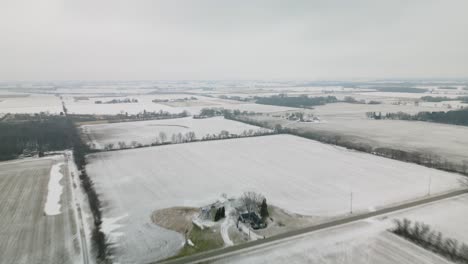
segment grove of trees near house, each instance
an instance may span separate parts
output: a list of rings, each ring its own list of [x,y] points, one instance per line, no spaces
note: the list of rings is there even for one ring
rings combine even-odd
[[[241,201],[245,209],[248,213],[252,213],[253,212],[257,213],[262,203],[265,199],[263,195],[257,193],[252,191],[247,191],[249,192],[244,192],[244,193],[241,198]]]

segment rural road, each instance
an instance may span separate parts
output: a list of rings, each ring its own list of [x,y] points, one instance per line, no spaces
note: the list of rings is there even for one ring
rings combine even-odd
[[[262,240],[257,240],[250,242],[219,249],[208,251],[193,255],[176,259],[158,262],[154,263],[174,264],[189,263],[201,263],[218,259],[238,253],[249,248],[274,242],[280,242],[279,240],[290,238],[312,232],[341,225],[368,218],[386,214],[405,209],[429,203],[457,196],[468,193],[468,188],[438,195],[433,196],[402,204],[390,207],[367,213],[360,214],[312,226],[272,236]]]
[[[70,186],[69,186],[71,193],[73,202],[73,206],[76,224],[78,225],[78,229],[77,234],[79,238],[80,242],[81,253],[83,262],[83,264],[89,264],[90,262],[89,250],[86,237],[85,230],[83,223],[84,219],[81,210],[80,203],[76,197],[75,190],[75,186],[73,185],[79,186],[79,183],[75,183],[75,177],[79,177],[70,171],[70,164],[74,164],[73,162],[73,158],[70,153],[65,152],[64,155],[66,163],[69,167]]]

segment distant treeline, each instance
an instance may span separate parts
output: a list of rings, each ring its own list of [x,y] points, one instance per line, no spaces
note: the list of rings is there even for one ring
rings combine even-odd
[[[67,120],[64,116],[55,116],[43,114],[35,115],[21,115],[16,119],[9,118],[9,121],[4,121],[0,122],[0,160],[15,159],[22,155],[29,156],[36,155],[43,156],[44,152],[68,149],[73,145],[71,133],[73,129]]]
[[[438,88],[440,89],[453,90],[457,90],[458,88],[457,87],[449,86],[442,86]]]
[[[407,113],[402,112],[392,113],[387,113],[383,115],[379,112],[380,113],[372,112],[367,112],[366,114],[368,118],[377,119],[410,120],[408,121],[423,121],[439,123],[448,124],[468,126],[468,109],[462,109],[460,110],[456,110],[444,112],[443,111],[437,112],[420,112],[416,114],[412,115]]]
[[[338,102],[338,100],[335,96],[317,97],[300,96],[290,97],[283,95],[277,95],[269,97],[254,97],[254,98],[258,104],[273,105],[291,107],[305,108],[309,108],[313,106],[323,105],[325,104]]]
[[[100,115],[78,114],[68,114],[68,117],[75,122],[103,121],[108,121],[109,123],[124,122],[138,121],[145,120],[151,120],[168,119],[188,117],[189,113],[185,110],[179,113],[170,113],[166,111],[157,111],[151,112],[145,110],[137,114],[128,114],[127,112],[114,115]]]
[[[374,87],[369,87],[370,89],[374,89],[378,91],[385,92],[389,92],[408,93],[424,93],[428,91],[427,89],[417,88],[410,87],[406,87],[394,86],[396,87],[390,86],[372,86]]]
[[[402,220],[395,220],[395,227],[390,231],[397,235],[405,238],[417,244],[426,249],[457,263],[468,263],[468,245],[459,242],[458,240],[450,238],[444,238],[441,232],[434,232],[429,225],[418,222],[413,223],[406,218]]]
[[[421,97],[421,100],[428,102],[434,102],[451,101],[461,101],[464,103],[468,103],[468,96],[461,96],[453,98],[451,98],[444,96],[445,97],[439,96],[435,97],[431,96],[423,96],[425,97]]]

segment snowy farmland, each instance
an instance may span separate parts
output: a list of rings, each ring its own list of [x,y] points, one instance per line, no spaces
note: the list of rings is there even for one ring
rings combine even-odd
[[[51,95],[17,94],[15,95],[5,94],[0,96],[0,113],[31,113],[48,112],[53,114],[57,114],[63,111],[61,102],[59,97]]]
[[[266,105],[261,105],[253,103],[243,103],[232,100],[226,100],[202,96],[197,96],[197,103],[192,106],[189,105],[173,106],[177,104],[160,102],[162,103],[155,103],[151,100],[158,99],[173,99],[191,97],[191,95],[179,94],[166,94],[162,95],[144,95],[121,97],[91,97],[87,100],[75,100],[74,97],[65,97],[64,101],[69,113],[74,114],[93,114],[102,115],[106,114],[113,115],[122,113],[135,114],[142,112],[145,110],[150,112],[163,110],[172,113],[179,113],[183,111],[188,111],[190,114],[197,115],[201,109],[214,107],[218,108],[233,109],[231,110],[238,109],[242,111],[250,111],[266,113],[290,110],[295,108]],[[95,100],[105,101],[109,101],[113,99],[124,99],[126,98],[135,98],[139,102],[135,103],[96,104]]]
[[[69,178],[64,176],[68,169],[62,157],[55,156],[48,158],[18,160],[0,163],[0,247],[1,263],[79,263],[81,259],[77,227],[74,216]]]
[[[240,122],[228,120],[221,117],[217,117],[202,119],[194,119],[191,117],[171,119],[144,121],[88,125],[81,126],[82,133],[89,143],[97,149],[101,149],[107,144],[111,143],[116,145],[120,142],[124,142],[129,146],[134,141],[144,145],[153,143],[157,140],[161,141],[160,133],[164,133],[167,137],[166,141],[170,141],[173,134],[181,133],[184,135],[188,132],[194,132],[198,140],[208,134],[218,134],[224,130],[232,134],[240,134],[245,131],[252,130],[257,131],[262,128],[245,124]]]
[[[410,209],[349,224],[305,235],[287,240],[275,245],[268,245],[227,258],[220,260],[219,263],[321,263],[332,264],[349,263],[388,264],[399,263],[404,264],[447,263],[451,262],[429,251],[387,231],[393,227],[393,219],[407,218],[413,221],[420,221],[430,225],[433,230],[442,232],[444,237],[457,239],[461,243],[468,243],[468,229],[466,225],[466,219],[468,215],[468,195],[463,195]]]
[[[422,197],[428,194],[429,181],[432,194],[460,187],[458,175],[349,150],[293,136],[277,135],[259,137],[163,146],[131,150],[107,152],[88,155],[87,173],[95,180],[97,190],[106,204],[104,209],[105,225],[110,238],[117,243],[116,257],[123,262],[142,262],[160,259],[176,254],[184,242],[184,237],[178,233],[151,224],[150,215],[154,210],[177,206],[200,207],[217,200],[223,192],[230,196],[238,196],[248,189],[265,194],[269,203],[294,213],[313,216],[330,217],[345,215],[350,211],[350,195],[352,191],[354,212],[372,211],[393,204]]]

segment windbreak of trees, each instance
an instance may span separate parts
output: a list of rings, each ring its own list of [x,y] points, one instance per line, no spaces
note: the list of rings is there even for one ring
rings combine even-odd
[[[428,91],[427,89],[417,88],[410,87],[406,87],[394,86],[396,87],[390,86],[386,87],[382,86],[377,86],[373,87],[368,87],[382,92],[390,92],[409,93],[424,93]]]
[[[377,119],[407,120],[412,121],[423,121],[439,123],[458,125],[468,126],[468,109],[463,109],[459,110],[454,110],[446,112],[441,111],[439,112],[420,112],[416,114],[412,115],[407,113],[402,112],[392,113],[387,113],[383,116],[382,113],[371,112],[367,112],[366,115],[368,118]]]
[[[26,119],[24,118],[14,121],[4,121],[0,122],[0,160],[17,159],[20,155],[30,156],[35,155],[43,156],[44,152],[60,150],[71,148],[73,144],[71,132],[74,128],[72,127],[64,116],[55,116],[42,114],[30,116]]]
[[[235,110],[226,109],[222,108],[205,108],[201,109],[200,114],[196,116],[194,116],[195,119],[200,118],[206,118],[219,116],[223,116],[226,118],[233,116],[242,115],[254,115],[258,114],[252,111],[248,112],[249,111],[242,111],[237,109]]]
[[[417,222],[412,223],[411,221],[406,218],[402,220],[395,220],[395,227],[390,231],[395,234],[405,238],[419,245],[424,248],[455,262],[462,263],[468,263],[468,247],[466,244],[462,243],[455,239],[449,238],[444,238],[441,232],[437,232],[431,229],[429,225],[423,223]]]
[[[322,105],[330,103],[335,103],[339,101],[335,96],[317,97],[300,96],[290,97],[283,95],[276,95],[269,97],[254,97],[257,104],[273,105],[290,107],[307,108],[314,106]]]
[[[421,97],[421,100],[428,102],[435,102],[452,101],[457,101],[468,102],[468,96],[460,96],[452,98],[451,98],[444,96],[435,96],[437,97],[429,96],[425,96]]]
[[[242,132],[238,134],[231,133],[227,130],[223,130],[218,133],[208,134],[198,139],[194,131],[190,131],[184,134],[180,133],[173,133],[169,141],[166,132],[159,132],[159,137],[155,135],[155,140],[150,144],[146,144],[144,145],[135,141],[133,141],[129,144],[123,141],[120,141],[116,144],[111,143],[105,144],[104,149],[106,151],[119,150],[135,148],[139,148],[153,146],[158,146],[172,144],[176,144],[206,141],[219,140],[239,138],[247,137],[251,137],[264,136],[276,134],[276,132],[271,130],[263,129],[249,129]]]
[[[108,255],[109,244],[102,229],[102,204],[96,191],[94,183],[85,170],[86,162],[86,154],[90,153],[90,149],[88,147],[82,140],[79,134],[78,130],[70,119],[68,119],[69,125],[72,129],[69,132],[72,137],[73,153],[74,160],[80,173],[79,177],[81,182],[81,185],[87,196],[90,209],[92,213],[94,226],[92,230],[92,236],[93,248],[95,251],[96,256],[100,263],[106,263],[110,262],[107,257]]]
[[[114,99],[107,101],[99,101],[101,100],[95,101],[95,104],[111,104],[128,103],[138,103],[138,99],[132,98],[125,98],[123,99]]]
[[[143,120],[152,120],[167,119],[188,117],[189,113],[185,110],[179,113],[171,113],[163,110],[157,111],[148,111],[144,110],[137,114],[129,114],[126,112],[122,112],[116,115],[94,115],[72,114],[68,114],[68,117],[75,122],[101,121],[105,120],[110,123],[121,122],[127,122]]]

